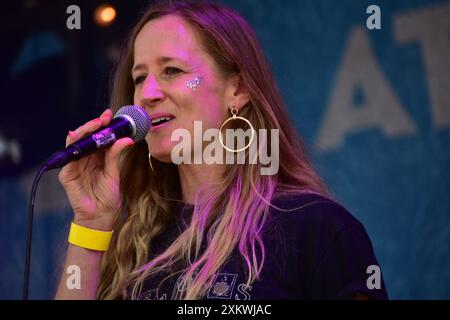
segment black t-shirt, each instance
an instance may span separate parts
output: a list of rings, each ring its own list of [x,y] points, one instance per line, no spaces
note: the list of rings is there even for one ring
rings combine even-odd
[[[295,196],[273,199],[274,205],[283,209],[299,208],[288,212],[270,208],[270,214],[264,226],[262,238],[264,242],[266,258],[259,280],[255,280],[250,286],[246,286],[247,276],[247,268],[237,249],[220,269],[203,299],[251,300],[266,299],[352,299],[357,291],[372,299],[388,299],[387,293],[378,263],[374,254],[371,242],[362,224],[343,207],[334,201],[315,194],[302,194]],[[175,220],[168,225],[164,232],[152,241],[152,248],[158,248],[148,257],[151,259],[167,248],[187,225],[193,210],[191,205],[181,204],[177,206]],[[166,281],[157,289],[161,278],[148,278],[144,283],[140,299],[155,300],[175,299],[177,291],[180,273]]]

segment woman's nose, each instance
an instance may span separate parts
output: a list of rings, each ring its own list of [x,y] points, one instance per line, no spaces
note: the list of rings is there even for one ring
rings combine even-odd
[[[152,76],[148,75],[145,80],[143,84],[141,99],[141,105],[154,105],[160,102],[164,99],[164,94],[155,76]]]

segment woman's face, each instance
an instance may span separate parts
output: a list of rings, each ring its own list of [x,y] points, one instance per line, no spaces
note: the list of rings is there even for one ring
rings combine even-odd
[[[221,75],[215,62],[203,49],[192,28],[181,17],[170,15],[148,22],[138,34],[134,46],[134,65],[132,71],[132,76],[135,84],[134,103],[143,107],[154,121],[159,116],[169,117],[171,120],[160,125],[154,124],[145,138],[152,156],[161,161],[170,162],[171,149],[179,142],[171,140],[171,133],[178,128],[188,129],[192,138],[194,137],[194,121],[201,121],[203,131],[209,128],[218,128],[225,119],[229,108],[227,94],[233,89],[229,82]]]

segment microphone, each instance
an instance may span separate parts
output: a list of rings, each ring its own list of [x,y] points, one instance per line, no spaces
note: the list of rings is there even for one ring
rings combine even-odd
[[[55,153],[45,162],[46,170],[60,168],[71,162],[96,152],[98,150],[108,147],[120,138],[129,137],[138,142],[144,139],[148,132],[151,126],[151,120],[147,112],[141,107],[134,105],[128,105],[120,108],[117,112],[114,117],[108,125],[99,129],[93,133],[68,146],[63,150]]]

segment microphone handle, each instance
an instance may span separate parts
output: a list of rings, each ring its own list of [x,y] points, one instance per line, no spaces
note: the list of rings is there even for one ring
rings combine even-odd
[[[96,152],[98,150],[109,146],[119,139],[129,136],[133,134],[133,127],[127,118],[117,117],[112,119],[108,126],[99,129],[93,133],[68,146],[63,150],[55,153],[49,157],[45,163],[48,170],[60,168],[71,162]]]

